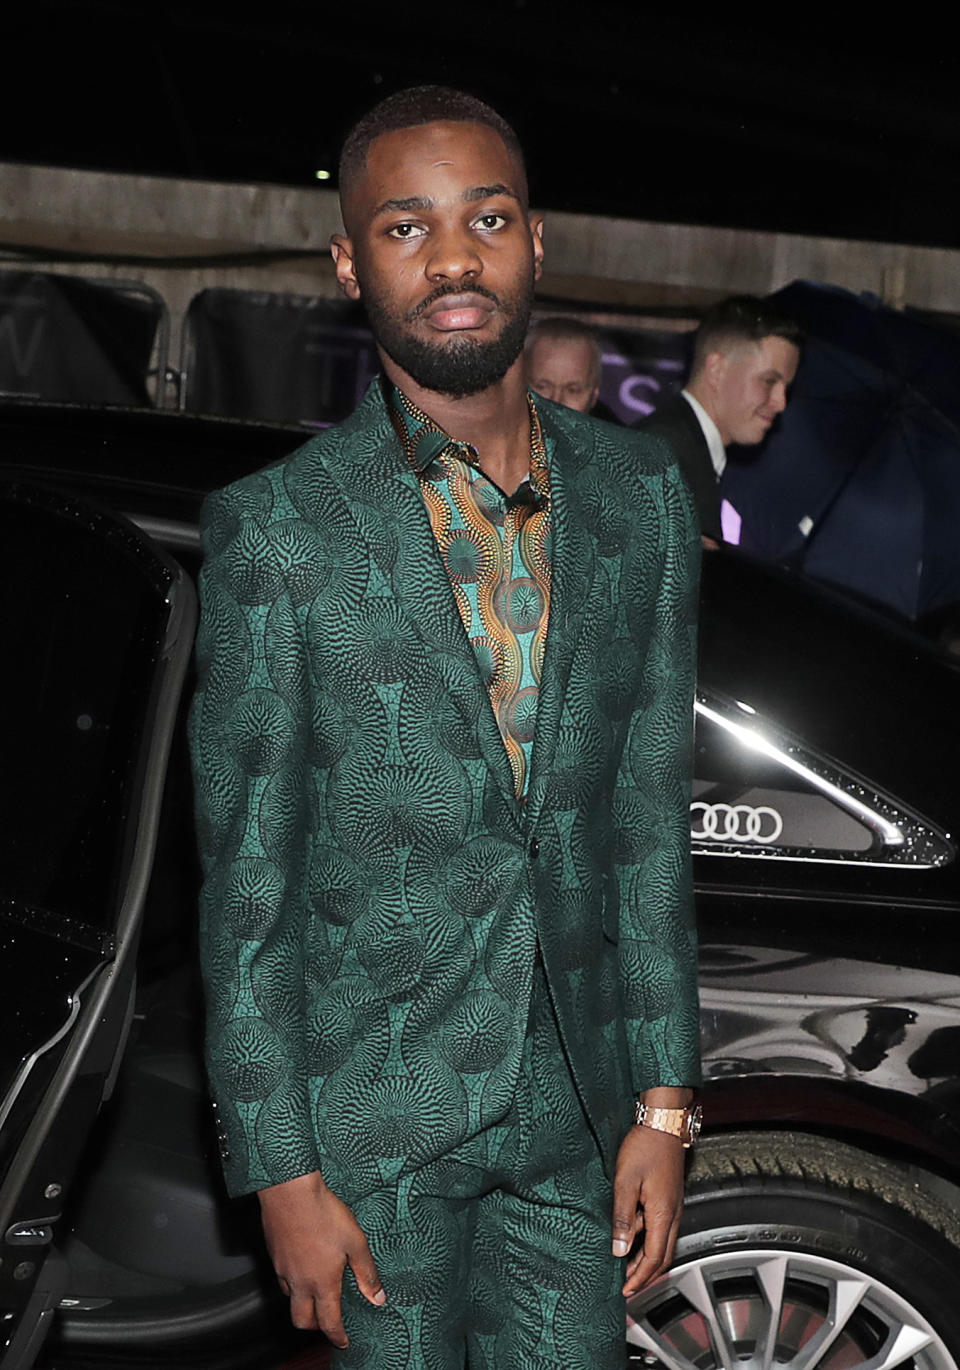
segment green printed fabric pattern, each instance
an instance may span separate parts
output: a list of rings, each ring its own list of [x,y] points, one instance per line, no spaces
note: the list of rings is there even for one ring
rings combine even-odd
[[[538,939],[572,1077],[608,1170],[631,1117],[635,1090],[698,1080],[698,1034],[688,817],[699,534],[682,478],[662,444],[542,401],[539,415],[552,452],[553,563],[550,614],[526,802],[518,804],[510,762],[412,471],[376,383],[351,420],[312,439],[288,460],[210,497],[205,509],[198,692],[190,715],[204,882],[200,941],[208,993],[208,1065],[226,1140],[225,1169],[232,1193],[251,1191],[318,1169],[348,1203],[428,1166],[507,1114],[518,1079]]]
[[[518,1089],[507,1116],[439,1161],[358,1202],[355,1214],[367,1237],[388,1298],[384,1307],[374,1307],[360,1295],[350,1271],[345,1273],[343,1311],[350,1347],[331,1356],[336,1370],[461,1370],[466,1360],[472,1370],[561,1367],[565,1370],[620,1370],[625,1361],[623,1285],[626,1261],[611,1254],[612,1189],[564,1062],[543,973],[536,970]]]

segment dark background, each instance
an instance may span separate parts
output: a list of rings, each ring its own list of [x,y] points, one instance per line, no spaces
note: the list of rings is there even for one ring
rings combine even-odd
[[[0,159],[209,179],[314,184],[317,168],[334,169],[340,140],[352,121],[382,95],[403,85],[435,81],[463,86],[489,99],[515,124],[529,153],[533,201],[542,208],[960,247],[956,169],[960,150],[955,43],[930,22],[931,8],[845,19],[836,12],[733,10],[695,18],[684,4],[665,8],[580,0],[571,9],[521,0],[456,5],[269,2],[250,7],[222,4],[40,3],[5,9],[0,107]]]

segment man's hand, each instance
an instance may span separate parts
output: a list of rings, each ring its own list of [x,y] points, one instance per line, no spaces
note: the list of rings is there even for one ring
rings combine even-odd
[[[292,1324],[303,1330],[322,1330],[334,1345],[341,1348],[349,1345],[341,1314],[342,1279],[345,1266],[350,1265],[361,1293],[373,1304],[384,1305],[386,1297],[364,1233],[349,1208],[327,1187],[318,1171],[260,1191],[261,1216],[267,1247],[282,1290],[290,1299]]]
[[[634,1126],[623,1141],[618,1154],[614,1186],[613,1217],[613,1255],[622,1257],[629,1253],[638,1235],[642,1233],[641,1246],[628,1265],[622,1293],[629,1298],[668,1268],[672,1260],[682,1211],[685,1162],[685,1149],[678,1138],[645,1126]],[[649,1090],[643,1097],[648,1104],[669,1107],[686,1107],[692,1096],[690,1090]]]

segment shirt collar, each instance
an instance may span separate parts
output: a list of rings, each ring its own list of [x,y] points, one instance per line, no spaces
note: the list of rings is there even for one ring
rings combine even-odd
[[[479,469],[479,455],[472,445],[453,438],[398,387],[382,376],[382,383],[390,417],[408,459],[419,477],[425,478],[432,462],[445,453],[458,458]],[[530,415],[530,481],[542,496],[549,495],[548,459],[546,446],[533,394],[528,390],[527,399]]]
[[[717,479],[721,478],[727,463],[726,451],[717,425],[703,406],[686,388],[680,392],[693,410],[702,430],[707,443],[712,463]]]

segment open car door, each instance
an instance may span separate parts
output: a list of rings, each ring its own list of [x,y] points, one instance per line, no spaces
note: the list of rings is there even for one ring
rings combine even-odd
[[[0,483],[0,542],[5,554],[0,586],[0,695],[4,728],[0,752],[0,1226],[0,1364],[3,1370],[25,1370],[33,1364],[62,1292],[63,1264],[56,1255],[63,1205],[100,1103],[107,1097],[123,1050],[133,1004],[136,946],[154,850],[168,754],[197,615],[193,587],[183,571],[131,525],[65,495],[20,484]]]

